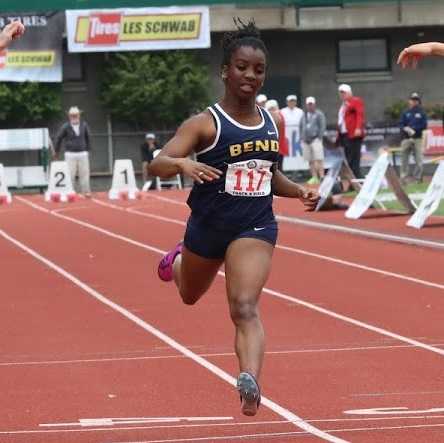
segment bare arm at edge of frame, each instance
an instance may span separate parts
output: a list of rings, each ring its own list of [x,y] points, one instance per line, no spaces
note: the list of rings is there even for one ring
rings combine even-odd
[[[12,41],[21,37],[25,33],[25,28],[23,24],[19,21],[13,21],[4,27],[0,34],[0,50],[6,49]]]
[[[399,64],[404,68],[410,67],[415,68],[421,58],[429,56],[444,56],[444,43],[438,42],[428,42],[426,43],[421,43],[412,45],[402,50],[398,58],[397,63]]]

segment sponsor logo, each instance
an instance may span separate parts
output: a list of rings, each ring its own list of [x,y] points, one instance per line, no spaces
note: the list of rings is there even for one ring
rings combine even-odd
[[[202,18],[200,13],[170,14],[153,15],[149,14],[133,15],[126,15],[122,13],[95,13],[88,16],[81,16],[77,17],[75,40],[77,44],[93,45],[97,46],[104,45],[112,46],[124,43],[137,42],[175,40],[195,40],[200,38],[201,24]]]
[[[0,68],[32,68],[51,67],[54,65],[56,56],[55,51],[0,51]]]
[[[254,227],[254,231],[260,231],[265,229],[265,227],[260,227],[258,228]]]
[[[247,164],[247,168],[251,169],[255,169],[257,166],[257,165],[256,161],[249,161]]]
[[[119,42],[122,15],[118,13],[106,14],[100,14],[98,13],[90,15],[89,22],[88,37],[86,43],[89,45],[117,45]]]
[[[267,131],[268,133],[268,135],[276,135],[276,132],[272,131]]]

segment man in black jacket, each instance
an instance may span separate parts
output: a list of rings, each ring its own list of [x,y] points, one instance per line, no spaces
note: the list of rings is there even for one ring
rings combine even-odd
[[[56,137],[55,146],[55,158],[58,158],[62,145],[64,142],[65,154],[65,159],[68,165],[73,185],[76,183],[76,177],[78,175],[80,191],[87,197],[91,197],[90,182],[90,166],[89,162],[90,140],[90,134],[88,125],[80,117],[80,111],[78,107],[74,106],[69,109],[68,113],[69,121],[62,125]]]

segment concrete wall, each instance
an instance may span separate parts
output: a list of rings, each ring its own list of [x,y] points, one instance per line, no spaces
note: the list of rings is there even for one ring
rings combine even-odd
[[[211,7],[211,27],[214,33],[234,29],[232,17],[240,17],[245,20],[254,17],[260,29],[282,29],[303,31],[308,30],[331,30],[383,28],[444,25],[444,3],[440,0],[402,0],[398,3],[394,0],[369,2],[365,4],[350,4],[343,7],[322,7],[302,8],[270,6],[254,7],[250,6],[240,7],[233,5],[223,5]]]
[[[373,122],[384,120],[383,112],[385,107],[400,99],[404,99],[413,91],[419,92],[424,97],[424,103],[444,103],[444,90],[442,80],[444,69],[444,59],[425,59],[416,70],[402,70],[396,64],[396,59],[400,50],[413,42],[444,39],[443,31],[437,27],[425,29],[389,29],[361,31],[312,31],[308,32],[282,31],[264,31],[263,36],[270,53],[270,68],[267,76],[292,76],[301,80],[301,92],[304,97],[311,95],[317,97],[319,105],[326,113],[330,124],[335,122],[339,103],[337,88],[340,83],[350,83],[355,94],[365,99],[368,121]],[[360,38],[362,37],[388,37],[392,64],[390,71],[374,73],[337,74],[336,60],[337,40],[345,38]],[[213,47],[210,52],[209,59],[212,67],[215,96],[222,94],[222,85],[219,79],[218,71],[221,55],[219,44],[221,33],[213,37]]]

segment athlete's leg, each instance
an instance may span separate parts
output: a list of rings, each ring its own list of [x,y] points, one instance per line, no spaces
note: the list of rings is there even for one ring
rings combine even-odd
[[[182,252],[176,258],[173,265],[173,277],[180,294],[184,303],[190,305],[195,304],[209,288],[213,281],[219,269],[223,262],[223,259],[210,259],[202,257],[190,251],[183,245]]]
[[[236,329],[235,340],[235,348],[241,372],[247,372],[251,374],[257,379],[260,375],[264,352],[264,333],[259,314],[258,303],[261,293],[270,272],[273,248],[271,244],[263,240],[252,238],[241,238],[232,242],[227,251],[225,259],[225,265],[227,292],[231,317]]]

